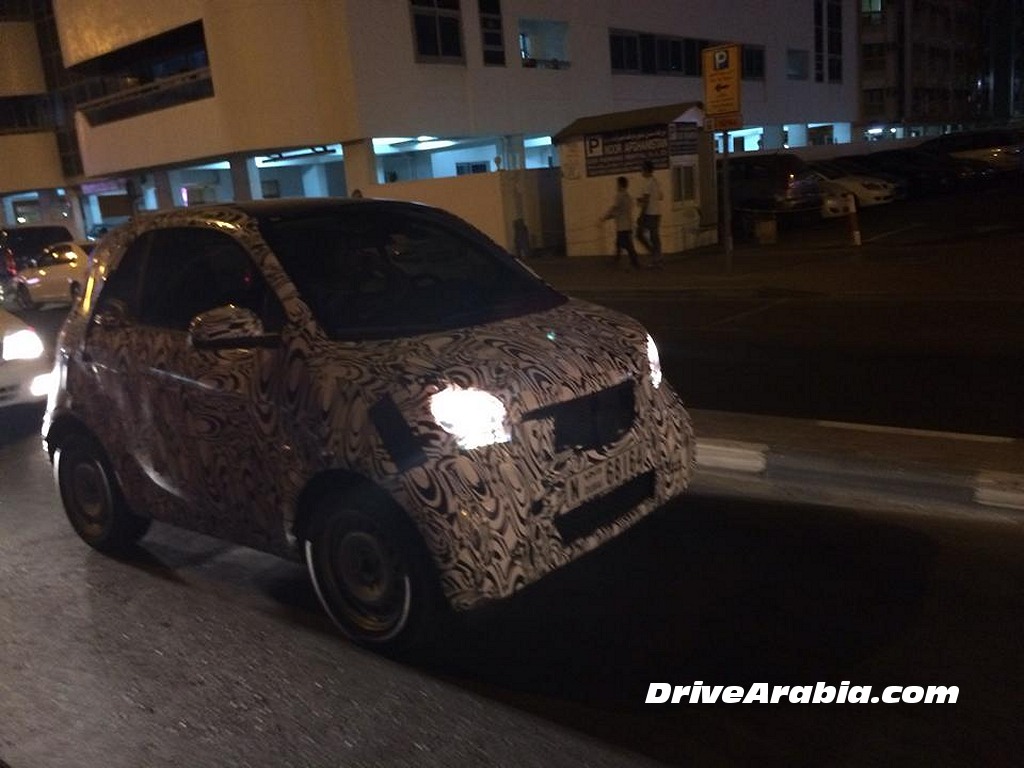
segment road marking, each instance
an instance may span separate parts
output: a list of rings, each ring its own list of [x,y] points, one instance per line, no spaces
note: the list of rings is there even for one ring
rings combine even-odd
[[[975,484],[974,498],[976,502],[983,505],[1024,510],[1024,476],[1006,473],[987,471],[978,472]]]
[[[872,242],[888,237],[912,230],[924,226],[921,224],[913,224],[902,228],[879,234],[863,241],[864,242]]]
[[[698,467],[702,469],[713,469],[757,473],[764,472],[767,466],[766,454],[768,450],[768,445],[721,439],[697,439],[696,455]]]
[[[713,322],[704,324],[699,326],[699,330],[705,330],[740,320],[769,310],[781,305],[789,302],[790,298],[781,298],[766,303],[760,306],[722,318]]]
[[[816,424],[823,427],[876,433],[914,436],[991,443],[1006,444],[1018,442],[1015,438],[1000,436],[950,432],[867,424],[827,421],[816,421]]]

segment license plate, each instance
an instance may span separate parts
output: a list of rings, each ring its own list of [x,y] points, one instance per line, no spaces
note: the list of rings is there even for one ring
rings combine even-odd
[[[566,485],[566,496],[567,506],[571,508],[591,499],[601,496],[619,486],[644,471],[644,453],[638,448],[633,448],[610,457],[569,479]]]

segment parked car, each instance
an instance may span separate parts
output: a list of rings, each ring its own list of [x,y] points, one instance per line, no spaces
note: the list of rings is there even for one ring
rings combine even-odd
[[[906,200],[909,196],[909,182],[907,178],[897,173],[879,168],[877,163],[871,163],[865,160],[866,155],[844,155],[829,158],[828,163],[853,175],[869,176],[880,179],[893,186],[893,196],[895,200]]]
[[[822,218],[832,218],[850,215],[856,210],[856,199],[854,195],[840,186],[825,180],[822,184],[822,203],[821,212]]]
[[[43,403],[49,390],[50,368],[49,360],[44,357],[44,345],[38,334],[18,317],[0,308],[0,408],[18,405]]]
[[[6,276],[12,278],[33,259],[38,259],[45,247],[54,243],[73,240],[72,234],[66,227],[57,225],[29,225],[9,228],[0,228],[0,253],[3,257]]]
[[[820,210],[822,202],[822,190],[805,162],[795,155],[786,153],[760,154],[739,156],[728,160],[729,176],[729,191],[732,207],[738,211],[749,211],[783,213],[796,213]],[[720,175],[723,164],[720,159],[719,166]]]
[[[1024,171],[1024,129],[1002,128],[990,129],[947,134],[920,142],[917,148],[924,152],[979,162],[998,173],[1020,172]]]
[[[13,281],[19,272],[40,256],[46,246],[57,242],[73,240],[72,235],[66,227],[58,225],[27,225],[18,227],[0,228],[0,306],[5,305],[15,294]]]
[[[508,596],[611,539],[684,490],[694,469],[694,442],[689,415],[662,373],[656,344],[637,320],[558,293],[469,224],[438,209],[403,202],[363,199],[304,200],[219,204],[146,215],[108,234],[96,248],[89,283],[62,327],[56,364],[60,385],[44,418],[43,433],[67,516],[80,537],[97,550],[116,553],[142,536],[153,518],[305,562],[322,606],[345,635],[372,648],[397,649],[428,633],[438,609],[464,610]]]
[[[63,242],[44,247],[39,257],[29,262],[28,266],[19,271],[13,282],[19,304],[26,310],[45,303],[72,303],[80,293],[85,282],[89,266],[89,255],[94,243]]]
[[[858,160],[863,168],[896,174],[907,179],[909,194],[916,197],[949,192],[957,188],[959,180],[956,170],[947,163],[943,163],[934,156],[908,148],[901,148],[878,151],[859,156]]]
[[[809,170],[826,190],[837,188],[850,193],[855,197],[857,206],[862,207],[891,203],[895,198],[895,185],[887,180],[874,176],[851,173],[839,165],[826,161],[817,161],[809,164]]]

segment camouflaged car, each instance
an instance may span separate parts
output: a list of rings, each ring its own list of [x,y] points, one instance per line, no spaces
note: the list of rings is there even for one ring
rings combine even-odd
[[[616,536],[687,487],[695,450],[688,413],[661,373],[656,345],[639,322],[559,293],[466,222],[437,209],[396,201],[325,199],[226,204],[145,215],[109,234],[95,251],[91,271],[59,337],[55,374],[59,375],[42,428],[67,516],[77,533],[98,551],[115,552],[135,543],[155,519],[305,562],[325,611],[348,637],[366,645],[393,649],[423,638],[438,610],[463,610],[509,595]]]

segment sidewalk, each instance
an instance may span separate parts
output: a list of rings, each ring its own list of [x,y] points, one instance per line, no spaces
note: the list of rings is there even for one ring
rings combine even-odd
[[[1024,510],[1024,440],[982,435],[968,435],[691,409],[698,440],[698,487],[726,489],[751,482],[806,490],[827,488],[832,492],[871,492],[918,503],[953,505],[962,508],[1020,515]],[[950,280],[949,275],[928,272],[908,281],[893,273],[912,268],[891,257],[892,249],[819,241],[802,244],[772,245],[736,244],[730,269],[720,245],[668,257],[662,269],[624,270],[610,265],[607,257],[531,260],[530,266],[557,288],[568,293],[622,293],[656,291],[775,294],[852,295],[909,292],[908,299],[959,296],[965,291],[991,297],[993,287]]]

